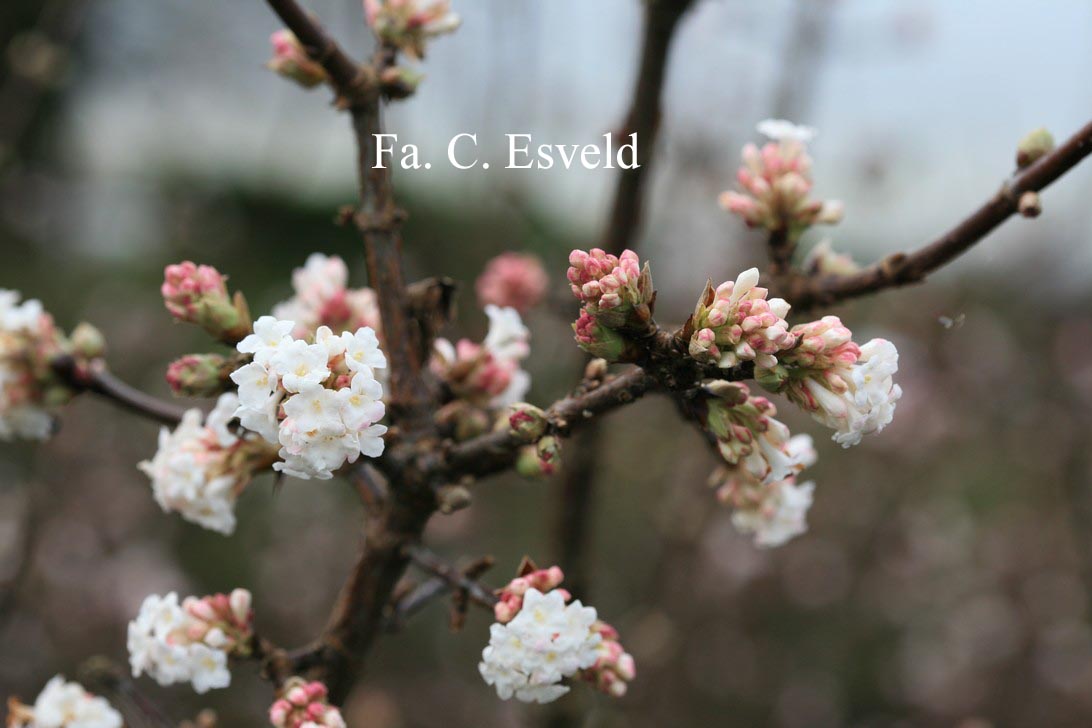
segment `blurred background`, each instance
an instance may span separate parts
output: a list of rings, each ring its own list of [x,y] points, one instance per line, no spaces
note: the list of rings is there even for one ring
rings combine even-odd
[[[652,397],[608,419],[599,463],[589,599],[618,628],[638,663],[639,677],[623,701],[579,690],[553,708],[501,703],[476,674],[490,619],[475,612],[462,634],[451,634],[440,602],[379,645],[347,715],[351,726],[855,726],[1086,726],[1092,724],[1092,245],[1092,165],[1085,164],[1044,194],[1042,218],[1014,221],[923,285],[835,310],[862,339],[880,332],[899,346],[903,397],[893,426],[845,452],[812,420],[781,407],[793,431],[814,433],[820,453],[810,531],[781,549],[761,552],[736,533],[704,483],[714,464],[696,433],[677,422],[669,403]],[[335,209],[355,199],[352,139],[325,92],[306,93],[262,69],[277,22],[262,2],[182,0],[7,0],[0,9],[0,285],[42,300],[64,328],[87,318],[108,334],[111,366],[131,383],[165,397],[164,366],[182,353],[209,349],[200,334],[170,322],[157,293],[164,264],[188,258],[220,267],[260,313],[290,295],[289,273],[313,250],[345,257],[358,287],[366,282],[357,238],[332,224]],[[828,232],[835,246],[865,261],[927,241],[981,203],[1011,171],[1017,139],[1043,124],[1063,139],[1092,117],[1092,3],[910,0],[700,0],[680,28],[668,74],[663,127],[640,249],[656,271],[659,319],[681,322],[707,277],[719,282],[764,259],[761,239],[715,207],[758,120],[775,114],[820,127],[813,151],[817,195],[846,201],[846,221]],[[261,632],[283,645],[299,645],[318,632],[359,547],[359,504],[341,482],[256,481],[239,503],[239,531],[228,539],[159,512],[135,463],[155,452],[156,427],[85,396],[65,410],[62,432],[45,446],[0,446],[0,694],[32,698],[48,678],[100,653],[125,663],[125,624],[148,592],[206,593],[243,585],[255,591]],[[503,134],[530,131],[544,142],[587,143],[617,126],[628,103],[640,38],[639,0],[457,0],[463,29],[432,44],[418,98],[390,110],[388,126],[435,158],[458,132],[478,132],[493,169],[456,173],[444,166],[396,175],[398,197],[411,214],[405,237],[410,278],[446,273],[464,282],[457,334],[480,338],[486,325],[469,286],[487,259],[506,249],[540,254],[562,294],[567,251],[596,241],[615,181],[610,171],[506,172]],[[504,583],[525,553],[549,563],[559,483],[499,478],[476,485],[474,507],[433,521],[427,541],[452,559],[491,552],[499,562],[486,581]],[[212,706],[230,728],[264,725],[271,690],[246,664],[235,670],[232,688],[204,696],[139,680],[138,689],[176,720]],[[580,359],[566,322],[546,310],[533,314],[532,401],[545,404],[571,387]],[[309,5],[359,58],[369,45],[357,0],[316,0]]]

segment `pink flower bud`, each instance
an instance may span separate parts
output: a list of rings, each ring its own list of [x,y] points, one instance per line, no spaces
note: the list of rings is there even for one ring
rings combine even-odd
[[[304,88],[312,88],[327,80],[327,75],[322,66],[310,59],[306,51],[293,33],[285,28],[274,32],[270,39],[273,49],[273,58],[266,64],[269,69],[282,76],[291,79]]]
[[[232,591],[230,595],[230,607],[235,620],[240,624],[244,625],[249,624],[251,617],[252,595],[248,590],[239,588]]]
[[[547,289],[548,279],[545,270],[537,257],[529,255],[509,252],[499,255],[491,260],[476,281],[476,291],[480,305],[492,304],[504,307],[511,307],[523,313],[537,305],[542,299]]]

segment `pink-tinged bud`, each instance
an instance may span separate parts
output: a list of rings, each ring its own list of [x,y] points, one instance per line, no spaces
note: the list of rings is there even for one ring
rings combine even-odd
[[[652,315],[651,309],[655,293],[648,264],[642,268],[637,255],[629,250],[617,257],[595,247],[588,252],[574,251],[570,254],[570,267],[567,273],[573,293],[584,305],[584,310],[602,326],[611,329],[642,331],[647,328]]]
[[[168,366],[166,377],[168,383],[175,395],[191,397],[210,397],[218,395],[230,387],[231,383],[225,371],[229,366],[226,357],[214,354],[190,354],[177,359]]]
[[[523,313],[537,305],[545,295],[549,281],[544,268],[536,256],[508,252],[491,259],[476,282],[476,290],[479,302],[482,306],[489,304],[514,308]]]
[[[188,613],[195,618],[209,624],[215,623],[219,620],[219,616],[216,611],[209,602],[207,598],[199,599],[190,598],[185,600],[183,605]]]
[[[278,728],[282,728],[286,725],[287,717],[292,708],[291,704],[287,700],[279,699],[274,702],[270,709],[269,716],[270,722]]]
[[[228,295],[225,277],[214,268],[204,265],[198,266],[189,261],[167,266],[161,291],[166,307],[176,319],[197,324],[213,336],[225,343],[235,344],[251,331],[251,321],[245,299],[237,293],[233,301]]]
[[[395,46],[412,58],[417,59],[424,57],[426,42],[433,37],[452,32],[458,28],[461,22],[458,16],[451,11],[448,0],[437,0],[423,7],[419,0],[365,0],[364,7],[367,20],[378,38],[387,44]]]
[[[306,706],[310,701],[306,691],[303,686],[296,686],[286,692],[285,697],[292,705],[299,707]]]
[[[526,403],[519,403],[509,408],[508,424],[512,432],[524,443],[533,443],[543,436],[548,426],[545,411]]]
[[[251,620],[252,595],[247,589],[236,589],[231,592],[229,599],[231,611],[236,621],[240,624],[247,625]]]
[[[105,336],[95,327],[87,322],[82,322],[74,328],[69,336],[69,343],[73,353],[76,357],[87,360],[98,359],[104,356],[106,348]]]
[[[339,711],[327,703],[327,691],[324,684],[317,682],[307,682],[299,677],[290,677],[282,689],[283,697],[275,701],[270,710],[270,722],[277,728],[301,728],[306,725],[310,726],[332,728],[344,728],[345,723]]]
[[[273,33],[270,39],[273,49],[273,57],[267,64],[268,68],[278,74],[295,82],[305,88],[312,88],[326,81],[328,76],[322,66],[310,59],[305,49],[293,33],[285,28]]]
[[[759,147],[749,143],[742,150],[743,165],[736,175],[741,192],[728,191],[719,196],[720,207],[738,216],[750,227],[762,227],[781,233],[788,232],[792,243],[804,229],[816,223],[833,224],[841,219],[841,209],[835,205],[828,207],[821,202],[807,199],[813,186],[810,174],[811,161],[806,152],[805,143],[810,137],[802,134],[792,138],[782,138]],[[778,122],[787,128],[800,129],[794,125]]]
[[[630,341],[621,333],[611,328],[601,325],[599,320],[588,312],[587,308],[583,308],[577,320],[573,325],[574,335],[579,347],[594,356],[610,362],[628,361],[633,357],[634,348]]]
[[[165,275],[161,290],[165,305],[172,315],[180,320],[196,322],[198,304],[204,299],[217,298],[227,300],[226,278],[214,268],[204,265],[199,266],[188,260],[178,264],[168,265],[165,269]]]
[[[701,363],[714,363],[723,368],[735,366],[742,361],[755,361],[760,364],[776,365],[776,353],[791,348],[795,343],[795,336],[790,333],[783,317],[789,313],[789,304],[782,299],[766,300],[768,289],[758,286],[759,272],[753,268],[741,273],[734,282],[728,281],[715,288],[708,284],[699,299],[692,318],[693,333],[689,343],[689,355]]]

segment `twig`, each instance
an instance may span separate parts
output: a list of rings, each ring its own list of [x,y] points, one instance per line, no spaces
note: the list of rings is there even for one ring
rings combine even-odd
[[[313,60],[320,64],[328,74],[335,89],[346,103],[369,102],[377,93],[374,76],[368,68],[357,63],[330,37],[319,23],[293,0],[266,0],[271,8],[299,40]]]
[[[620,255],[626,247],[636,247],[636,235],[642,219],[646,182],[650,175],[659,134],[663,96],[669,52],[680,21],[693,4],[693,0],[661,0],[644,4],[643,35],[639,65],[631,102],[622,130],[622,135],[637,134],[638,167],[619,170],[611,208],[599,246],[611,254]],[[591,423],[582,434],[574,439],[563,460],[560,489],[560,501],[554,528],[554,547],[560,564],[566,573],[568,589],[579,596],[586,593],[586,554],[596,482],[595,464],[602,435],[599,423]]]
[[[654,379],[642,369],[636,368],[617,376],[591,391],[575,394],[557,402],[546,411],[550,424],[549,432],[563,436],[595,417],[635,401],[656,385]],[[520,447],[527,444],[508,431],[498,431],[452,445],[445,454],[427,454],[422,469],[427,473],[444,478],[465,475],[480,477],[510,468]]]
[[[52,367],[55,373],[77,391],[88,391],[103,397],[127,410],[167,425],[174,425],[181,421],[184,409],[138,390],[122,381],[112,374],[104,367],[93,368],[89,370],[78,366],[74,358],[67,356],[58,356],[52,362]]]
[[[1092,152],[1092,121],[1054,150],[1008,180],[994,196],[956,226],[932,242],[912,253],[896,253],[856,274],[843,276],[826,276],[813,279],[802,275],[793,276],[787,283],[786,294],[795,311],[803,311],[819,305],[825,305],[891,288],[920,282],[930,273],[940,268],[969,249],[1017,212],[1019,199],[1023,193],[1041,191],[1074,167]]]
[[[493,591],[476,580],[467,576],[460,570],[444,561],[422,545],[416,543],[405,546],[404,551],[414,563],[427,572],[445,581],[450,588],[466,592],[471,602],[491,610],[498,600]]]

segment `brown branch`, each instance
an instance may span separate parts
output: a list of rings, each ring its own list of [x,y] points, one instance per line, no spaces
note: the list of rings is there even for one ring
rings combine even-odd
[[[548,434],[566,436],[574,429],[591,421],[595,417],[635,401],[655,386],[655,380],[642,369],[636,368],[620,375],[587,392],[579,391],[557,402],[547,410]],[[434,477],[450,480],[463,476],[480,477],[505,470],[512,466],[520,448],[527,444],[510,431],[504,430],[486,434],[451,446],[443,453],[426,455],[423,459],[422,470]]]
[[[88,391],[110,400],[122,408],[167,425],[176,425],[181,420],[184,409],[140,391],[122,381],[109,372],[105,367],[87,368],[78,366],[76,360],[69,356],[58,356],[51,363],[53,371],[67,384],[77,391]]]
[[[1092,153],[1092,121],[1060,146],[1008,180],[994,196],[956,226],[932,242],[912,253],[896,253],[854,275],[811,278],[797,275],[789,281],[786,292],[795,312],[884,290],[920,282],[930,273],[940,268],[969,249],[1017,212],[1019,199],[1024,193],[1042,191]]]
[[[477,580],[468,576],[463,571],[444,561],[422,545],[416,543],[407,545],[404,550],[411,560],[419,567],[446,583],[448,589],[465,592],[471,602],[478,605],[491,610],[498,600],[493,591]]]
[[[660,126],[662,98],[669,53],[678,23],[693,4],[693,0],[651,0],[645,3],[643,35],[639,67],[630,107],[622,128],[622,137],[637,134],[638,146],[637,167],[620,170],[606,230],[600,244],[603,249],[616,255],[633,243],[633,239],[642,217],[643,193],[650,171]]]
[[[644,4],[643,31],[639,65],[629,110],[622,127],[622,136],[637,134],[637,167],[619,170],[612,204],[600,242],[600,248],[618,256],[628,247],[636,247],[635,238],[641,223],[646,184],[651,172],[659,133],[669,52],[680,21],[693,4],[693,0],[656,0]],[[559,563],[566,572],[570,591],[578,595],[585,594],[585,558],[595,487],[595,464],[602,434],[598,423],[592,423],[572,444],[563,460],[560,500],[554,528],[554,546]]]
[[[356,62],[337,44],[314,18],[300,7],[296,0],[266,0],[271,8],[299,40],[313,60],[321,65],[328,75],[335,89],[346,103],[370,102],[377,94],[375,76],[371,69]]]

